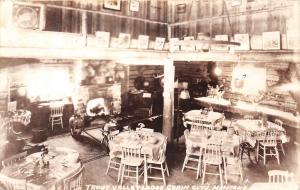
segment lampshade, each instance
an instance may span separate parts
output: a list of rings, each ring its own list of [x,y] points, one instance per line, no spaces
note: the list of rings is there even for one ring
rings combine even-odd
[[[190,99],[190,95],[188,90],[185,89],[181,91],[179,95],[179,98],[182,99]]]
[[[182,82],[182,87],[183,89],[187,89],[188,87],[188,82]]]

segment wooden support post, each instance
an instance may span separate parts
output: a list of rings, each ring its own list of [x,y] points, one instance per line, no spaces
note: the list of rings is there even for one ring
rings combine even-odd
[[[167,28],[167,39],[169,43],[170,41],[170,40],[172,37],[172,29],[170,25],[168,25]]]
[[[85,11],[83,12],[82,13],[82,23],[81,32],[85,40],[85,47],[87,44],[87,12]]]
[[[169,59],[168,58],[165,62],[164,67],[164,87],[163,98],[164,102],[163,109],[163,131],[162,129],[163,134],[167,136],[168,137],[168,141],[171,142],[173,141],[173,128],[174,108],[174,82],[175,72],[175,68],[173,64],[173,60]]]

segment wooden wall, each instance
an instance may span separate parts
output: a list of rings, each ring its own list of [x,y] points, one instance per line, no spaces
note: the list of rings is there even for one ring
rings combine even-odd
[[[264,32],[269,31],[279,31],[284,35],[288,29],[295,28],[295,21],[299,19],[298,11],[294,11],[295,4],[300,2],[289,0],[240,0],[240,5],[233,5],[231,0],[199,0],[197,1],[175,1],[170,4],[169,11],[169,23],[178,23],[188,21],[197,21],[172,27],[172,37],[197,36],[197,33],[206,33],[212,37],[213,37],[217,34],[226,34],[230,35],[237,33],[248,33],[251,35],[260,35]],[[185,11],[179,8],[179,4],[185,4],[186,6]]]
[[[133,90],[134,88],[134,82],[135,78],[139,77],[140,76],[144,77],[145,79],[146,80],[150,82],[154,81],[154,74],[162,74],[164,73],[163,66],[158,66],[160,65],[155,66],[145,65],[131,65],[133,66],[129,66],[129,90]]]
[[[6,69],[1,70],[0,68],[0,113],[1,111],[5,111],[7,110],[7,106],[9,97],[8,86],[8,82],[7,77],[8,79],[7,73],[8,73],[7,69]],[[1,114],[0,116],[0,121],[1,119]],[[1,125],[1,120],[0,123]]]
[[[150,23],[111,16],[92,13],[87,13],[87,30],[88,34],[95,34],[95,31],[105,31],[110,32],[112,37],[118,37],[119,33],[127,33],[131,34],[133,38],[137,38],[140,35],[149,35],[151,40],[153,40],[157,37],[166,37],[167,31],[166,25],[163,25]],[[129,10],[129,1],[121,1],[121,11],[107,9],[103,8],[103,1],[91,0],[81,1],[77,0],[75,1],[50,1],[45,4],[52,4],[60,6],[79,8],[107,13],[144,19],[148,19],[153,21],[166,22],[167,20],[167,11],[168,6],[167,1],[152,0],[146,1],[140,1],[139,12],[134,12]],[[48,7],[46,17],[46,30],[68,32],[75,32],[80,33],[82,20],[80,11],[71,10],[64,10]]]
[[[185,81],[198,82],[196,81],[207,77],[207,62],[175,62],[175,74],[176,78],[178,78],[181,83],[181,81]]]

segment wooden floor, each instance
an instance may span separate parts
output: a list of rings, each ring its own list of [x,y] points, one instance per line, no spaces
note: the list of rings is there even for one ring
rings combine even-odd
[[[118,185],[117,180],[117,171],[111,170],[107,176],[105,173],[108,161],[108,156],[105,151],[104,147],[94,142],[89,136],[85,135],[79,139],[74,139],[69,134],[65,134],[49,138],[46,142],[51,146],[64,146],[76,149],[81,154],[80,158],[83,162],[86,169],[85,172],[85,184],[98,186],[101,185]],[[281,156],[281,165],[278,165],[275,157],[268,160],[266,167],[261,160],[258,164],[249,162],[249,161],[246,155],[243,159],[244,181],[240,181],[237,176],[229,176],[229,185],[249,185],[256,182],[267,182],[267,174],[268,170],[276,169],[287,170],[294,173],[296,181],[300,182],[300,174],[299,159],[296,158],[300,155],[296,150],[292,143],[286,148],[287,154],[285,157]],[[167,161],[170,171],[170,177],[167,177],[167,185],[200,185],[201,181],[196,179],[196,172],[191,170],[185,170],[182,174],[181,169],[185,153],[185,147],[183,143],[168,144],[167,153]],[[208,176],[205,181],[209,184],[219,184],[219,180],[218,176]],[[88,132],[97,138],[101,139],[101,135],[98,129],[92,129]],[[163,181],[149,180],[149,185],[163,185]],[[125,180],[123,185],[135,185],[135,180]],[[159,175],[159,173],[152,173],[155,175]],[[253,159],[255,155],[251,155]],[[142,178],[140,182],[142,186]]]

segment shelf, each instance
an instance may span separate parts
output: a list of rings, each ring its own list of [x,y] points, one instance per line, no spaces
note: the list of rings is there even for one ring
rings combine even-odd
[[[300,62],[300,50],[260,50],[238,51],[232,52],[224,51],[196,52],[187,52],[181,51],[170,53],[166,50],[160,51],[161,50],[137,49],[102,48],[91,47],[85,44],[84,37],[80,34],[43,31],[19,31],[9,32],[9,30],[0,29],[0,34],[0,58],[19,58],[52,59],[63,59],[104,60],[114,60],[119,63],[134,65],[164,65],[168,60],[179,61],[212,61],[235,62]]]

